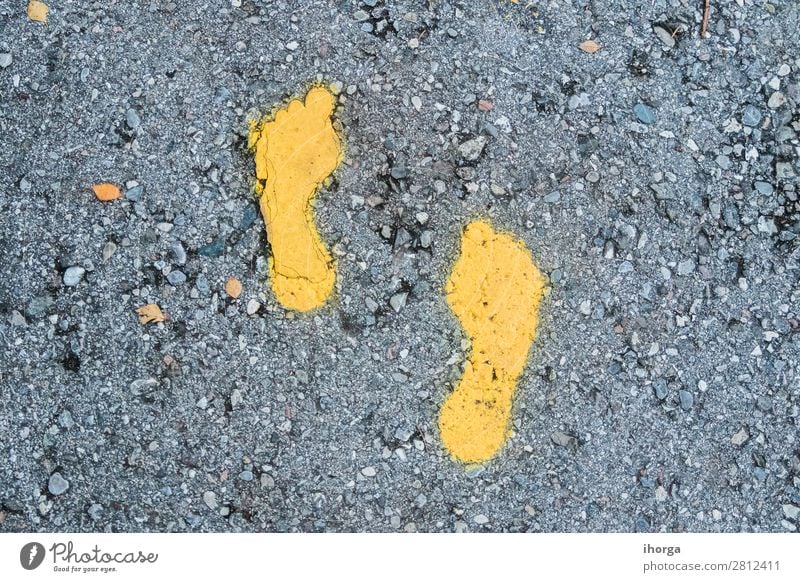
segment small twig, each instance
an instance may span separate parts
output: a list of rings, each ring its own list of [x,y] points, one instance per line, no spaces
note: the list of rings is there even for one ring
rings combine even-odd
[[[704,5],[704,9],[702,21],[700,34],[701,38],[705,38],[707,30],[709,18],[710,6],[710,0],[705,0]]]

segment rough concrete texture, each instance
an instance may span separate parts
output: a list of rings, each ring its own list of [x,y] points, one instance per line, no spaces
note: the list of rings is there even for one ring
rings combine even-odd
[[[51,0],[48,26],[28,20],[22,0],[0,6],[0,531],[796,531],[800,504],[798,223],[800,23],[797,1],[712,1],[707,38],[699,37],[703,3],[674,0],[542,2],[412,0],[103,2]],[[477,217],[524,240],[551,283],[536,342],[516,393],[512,436],[501,455],[483,467],[464,468],[444,454],[435,425],[440,406],[459,378],[469,346],[442,290],[454,262],[462,226]],[[319,231],[338,261],[335,299],[313,315],[295,316],[279,307],[267,283],[268,244],[253,196],[254,164],[246,146],[248,120],[320,79],[337,87],[347,155],[332,184],[317,197]],[[134,310],[150,302],[160,305],[169,320],[142,327]],[[90,189],[100,181],[120,184],[124,198],[101,204]],[[241,298],[232,301],[221,289],[231,275],[244,283]],[[594,55],[577,48],[588,37],[603,45]]]

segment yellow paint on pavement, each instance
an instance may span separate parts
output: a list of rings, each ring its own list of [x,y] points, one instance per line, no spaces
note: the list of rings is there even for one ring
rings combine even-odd
[[[477,221],[468,225],[463,233],[461,254],[446,285],[447,301],[473,343],[461,382],[444,402],[439,419],[439,427],[443,444],[452,456],[465,463],[480,463],[488,460],[500,450],[508,437],[513,396],[518,378],[524,368],[539,322],[539,307],[545,292],[545,278],[537,268],[529,251],[523,242],[509,234],[496,232],[488,222]]]
[[[325,179],[332,174],[342,159],[342,145],[331,119],[335,103],[335,96],[326,87],[316,86],[309,90],[304,99],[296,97],[272,116],[251,126],[249,140],[254,149],[257,181],[256,190],[272,250],[271,271],[272,287],[279,302],[286,308],[301,311],[308,311],[322,306],[332,293],[335,280],[335,270],[332,257],[324,244],[314,223],[313,198]]]

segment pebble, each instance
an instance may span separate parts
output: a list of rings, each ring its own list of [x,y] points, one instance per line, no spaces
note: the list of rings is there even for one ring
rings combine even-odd
[[[756,127],[760,123],[762,118],[762,113],[755,106],[747,104],[743,110],[742,123],[743,125],[751,127]]]
[[[186,282],[187,278],[185,274],[179,270],[175,270],[177,271],[172,271],[167,275],[167,279],[170,284],[174,286],[182,285]]]
[[[488,523],[489,519],[486,515],[482,514],[477,514],[473,519],[474,522],[479,525],[483,525]]]
[[[633,110],[637,118],[643,123],[649,125],[656,123],[657,119],[656,111],[651,107],[642,103],[638,103],[638,104],[634,106]]]
[[[391,177],[398,180],[405,179],[409,174],[408,170],[404,162],[400,162],[392,167],[391,172]]]
[[[486,144],[486,137],[480,136],[462,143],[459,147],[459,152],[463,159],[467,161],[476,161],[482,154]]]
[[[239,474],[239,478],[244,481],[252,481],[254,476],[253,475],[252,471],[248,470],[244,470]]]
[[[259,311],[261,304],[255,299],[250,299],[247,304],[246,311],[247,315],[253,315]]]
[[[64,273],[63,278],[63,284],[69,287],[77,286],[82,279],[86,271],[83,267],[77,266],[70,266]]]
[[[677,273],[682,276],[686,276],[694,272],[696,267],[694,259],[685,259],[678,264]]]
[[[786,103],[786,97],[781,91],[777,91],[771,95],[768,101],[768,107],[771,109],[776,109],[780,107]]]
[[[413,435],[415,431],[406,426],[396,428],[394,435],[397,440],[401,442],[408,442]]]
[[[207,245],[203,246],[198,249],[198,254],[208,257],[213,258],[219,257],[223,254],[225,247],[225,242],[223,238],[220,238]]]
[[[550,437],[553,443],[559,446],[566,447],[574,443],[576,438],[564,432],[560,431],[556,431],[551,433]]]
[[[432,233],[430,230],[426,230],[421,233],[420,238],[420,245],[424,248],[429,248],[432,242]]]
[[[731,443],[736,446],[741,446],[749,440],[749,435],[748,431],[746,427],[742,427],[741,429],[734,434],[731,438]]]
[[[92,503],[87,512],[90,517],[93,521],[97,521],[101,519],[102,515],[104,509],[103,506],[97,503]]]
[[[170,255],[174,263],[178,265],[184,265],[187,260],[187,255],[185,249],[180,241],[174,241],[170,248]]]
[[[786,518],[797,521],[800,516],[800,507],[790,504],[782,504],[782,510]]]
[[[395,235],[395,239],[393,245],[395,249],[401,248],[411,242],[413,239],[412,235],[404,228],[400,227],[397,231]]]
[[[237,229],[244,231],[254,224],[257,218],[258,214],[257,208],[253,205],[248,205],[245,209]]]
[[[73,418],[69,410],[65,410],[59,415],[58,419],[59,425],[63,428],[68,430],[74,427],[75,423]]]
[[[670,48],[674,47],[676,43],[675,39],[671,33],[665,29],[659,26],[654,26],[653,30],[658,37],[666,47]]]
[[[12,55],[9,53],[0,53],[0,68],[4,69],[8,67],[12,62]]]
[[[408,296],[408,292],[401,292],[397,293],[391,297],[389,302],[391,307],[393,308],[395,312],[399,313],[406,303],[406,301]]]
[[[210,286],[206,278],[202,273],[197,278],[195,282],[195,287],[197,288],[198,292],[204,295],[208,294],[210,291]]]
[[[137,202],[141,201],[144,187],[142,185],[138,185],[127,189],[125,193],[125,198],[133,202]]]
[[[665,400],[668,394],[667,385],[666,381],[662,378],[657,378],[653,384],[656,397],[660,400]]]
[[[231,404],[232,408],[236,409],[243,403],[244,399],[240,390],[238,389],[234,389],[231,394],[230,399]]]
[[[362,468],[361,473],[363,476],[371,478],[376,476],[377,472],[376,468],[371,466],[367,466],[367,467]]]
[[[693,395],[688,391],[684,390],[680,390],[679,393],[680,405],[683,410],[686,411],[690,410],[693,406],[694,400]]]
[[[140,118],[138,114],[135,109],[129,108],[126,113],[126,123],[130,129],[135,129],[139,127],[141,122]]]
[[[102,252],[102,259],[104,263],[106,262],[113,256],[117,249],[117,245],[112,241],[108,241],[104,246]]]
[[[774,189],[771,183],[762,181],[755,181],[754,184],[755,189],[760,193],[764,195],[770,195],[774,193]]]
[[[208,509],[214,509],[218,506],[216,493],[212,491],[206,491],[203,495],[203,500],[205,504],[210,508]]]
[[[54,472],[50,477],[48,483],[48,491],[53,495],[61,495],[67,491],[69,487],[69,482],[58,472]]]

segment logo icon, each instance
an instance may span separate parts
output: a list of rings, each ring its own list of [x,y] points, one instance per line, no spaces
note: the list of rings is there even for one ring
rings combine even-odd
[[[43,545],[37,542],[30,542],[23,546],[20,552],[20,562],[23,568],[27,570],[33,570],[39,567],[45,558],[45,549]]]

